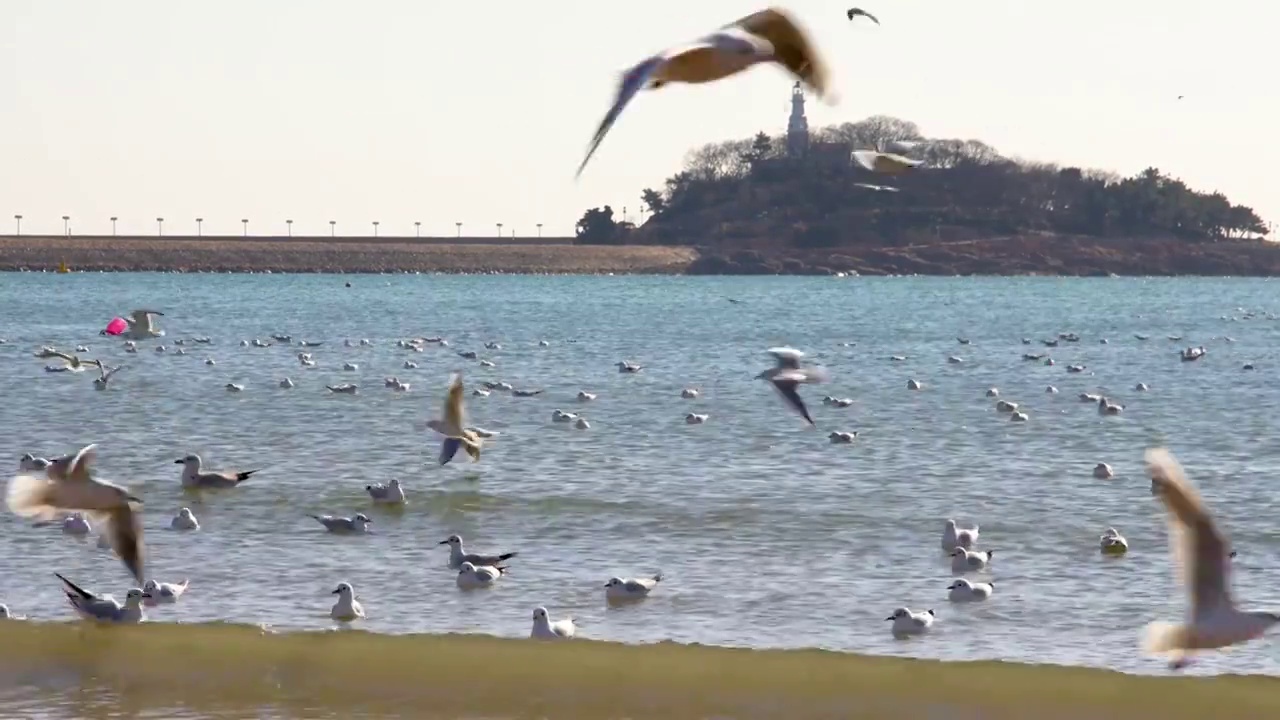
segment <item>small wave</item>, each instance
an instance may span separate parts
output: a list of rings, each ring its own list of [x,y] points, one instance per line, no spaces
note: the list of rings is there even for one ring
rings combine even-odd
[[[634,645],[589,641],[546,643],[481,635],[384,635],[361,631],[281,632],[249,625],[150,623],[132,627],[97,628],[77,623],[0,623],[0,718],[60,707],[75,715],[94,703],[137,714],[163,713],[165,717],[241,717],[265,714],[298,717],[526,718],[786,718],[896,718],[1128,718],[1280,717],[1280,679],[1254,676],[1213,679],[1141,677],[1100,670],[993,662],[956,663],[858,655],[820,650],[752,650],[669,643]]]

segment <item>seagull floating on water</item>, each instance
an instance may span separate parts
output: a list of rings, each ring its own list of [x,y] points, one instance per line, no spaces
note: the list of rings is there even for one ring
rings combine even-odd
[[[953,602],[970,602],[981,601],[989,599],[993,592],[993,583],[987,582],[972,582],[963,578],[957,578],[948,587],[948,599]]]
[[[960,573],[985,569],[992,559],[993,551],[973,551],[957,545],[951,553],[952,562],[951,563],[953,572]]]
[[[534,639],[551,640],[557,640],[573,638],[576,634],[576,625],[572,616],[553,622],[549,620],[547,608],[539,607],[533,610],[533,622],[530,637]]]
[[[648,597],[664,577],[661,572],[648,577],[638,578],[631,578],[611,577],[604,586],[606,599],[611,602],[638,600]]]
[[[1099,538],[1100,551],[1106,555],[1121,555],[1127,553],[1128,547],[1127,540],[1114,528],[1108,528]]]
[[[74,512],[63,519],[61,526],[62,534],[78,537],[88,536],[92,531],[92,527],[90,523],[83,512]]]
[[[491,555],[466,552],[462,538],[455,534],[440,542],[439,545],[448,545],[450,549],[450,555],[448,563],[448,567],[455,570],[460,568],[464,562],[469,562],[476,566],[498,566],[503,562],[517,556],[519,552],[513,552]]]
[[[1182,624],[1155,621],[1146,626],[1142,643],[1143,650],[1148,654],[1172,656],[1171,667],[1177,669],[1188,665],[1190,654],[1198,650],[1223,648],[1259,637],[1280,620],[1280,614],[1257,610],[1241,611],[1235,605],[1229,582],[1230,557],[1228,540],[1217,527],[1207,508],[1175,459],[1165,449],[1150,449],[1145,456],[1154,492],[1164,505],[1167,513],[1170,546],[1176,574],[1189,593],[1190,606],[1187,620]]]
[[[106,527],[105,535],[110,538],[112,548],[139,583],[144,580],[144,552],[141,521],[130,503],[142,503],[122,486],[92,478],[90,470],[96,455],[96,443],[81,448],[77,453],[57,458],[40,474],[19,474],[10,480],[7,491],[7,505],[11,511],[22,517],[51,521],[63,512],[80,510],[92,514],[99,524]]]
[[[948,519],[944,525],[941,541],[942,550],[951,554],[957,547],[970,550],[976,543],[979,535],[979,525],[968,528],[960,528],[954,519]]]
[[[243,471],[224,471],[220,472],[202,471],[202,458],[197,454],[189,454],[173,463],[183,465],[181,481],[184,488],[193,489],[222,489],[235,487],[259,471],[255,470]]]
[[[349,622],[364,618],[365,614],[363,607],[355,598],[353,586],[346,582],[341,582],[332,593],[340,596],[330,610],[330,617],[334,620],[342,622]]]
[[[614,102],[599,125],[575,176],[580,175],[624,109],[642,89],[656,89],[671,83],[703,84],[727,78],[762,63],[777,63],[821,97],[828,96],[828,73],[824,63],[804,33],[788,14],[779,9],[769,8],[737,20],[693,42],[669,48],[647,58],[625,71],[621,77]]]
[[[184,580],[180,583],[169,583],[147,580],[143,587],[145,605],[151,607],[162,604],[171,604],[176,602],[185,592],[189,586],[190,580]]]
[[[144,618],[142,603],[147,597],[141,588],[131,588],[126,595],[126,601],[123,606],[110,595],[101,596],[82,588],[55,571],[55,576],[64,583],[66,597],[73,608],[82,618],[96,622],[129,624],[141,622]]]
[[[19,470],[25,472],[42,472],[46,470],[50,464],[49,460],[44,458],[35,456],[30,453],[26,453],[19,459]]]
[[[921,612],[912,612],[909,608],[901,607],[894,610],[892,614],[885,621],[892,621],[891,632],[895,637],[905,637],[927,633],[931,628],[936,618],[935,612],[931,609]]]
[[[351,517],[340,517],[326,514],[322,515],[311,514],[307,516],[319,521],[330,533],[345,534],[359,534],[368,532],[368,525],[372,522],[370,518],[361,512]]]
[[[375,503],[386,504],[404,504],[406,501],[404,492],[398,479],[392,479],[388,484],[370,484],[365,486],[365,489]]]
[[[497,565],[476,565],[471,562],[463,562],[460,566],[455,582],[458,587],[464,589],[472,589],[491,586],[509,569],[505,566]]]
[[[170,529],[180,531],[191,531],[198,530],[200,526],[198,521],[192,512],[189,507],[182,507],[171,521],[170,525]]]
[[[797,390],[799,384],[825,382],[828,378],[828,374],[820,368],[801,368],[801,361],[805,355],[801,351],[787,347],[774,347],[767,351],[775,357],[777,366],[761,372],[756,378],[768,380],[782,396],[811,426],[815,424]]]

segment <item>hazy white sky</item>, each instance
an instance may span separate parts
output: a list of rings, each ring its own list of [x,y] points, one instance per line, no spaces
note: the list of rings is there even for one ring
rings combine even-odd
[[[636,214],[641,190],[676,172],[689,148],[706,142],[785,130],[791,81],[780,70],[765,66],[716,85],[668,87],[636,98],[577,183],[572,176],[595,126],[611,101],[619,71],[657,49],[701,34],[765,6],[750,0],[564,0],[464,2],[437,0],[116,0],[0,0],[0,232],[21,212],[24,232],[61,232],[63,214],[71,215],[73,232],[107,232],[111,214],[120,216],[120,232],[155,232],[155,217],[166,217],[166,233],[190,232],[201,215],[206,233],[238,233],[245,217],[252,233],[283,233],[290,217],[296,234],[327,234],[330,218],[350,232],[411,233],[415,219],[431,234],[488,234],[500,223],[522,235],[569,233],[584,208],[608,203]],[[884,24],[845,20],[843,0],[797,0],[783,4],[803,21],[833,68],[840,105],[808,104],[811,128],[885,113],[917,122],[928,136],[980,138],[1007,154],[1131,173],[1150,165],[1257,209],[1266,221],[1280,222],[1279,148],[1272,137],[1280,123],[1276,27],[1280,26],[1280,4],[1263,0],[1072,0],[857,0]]]

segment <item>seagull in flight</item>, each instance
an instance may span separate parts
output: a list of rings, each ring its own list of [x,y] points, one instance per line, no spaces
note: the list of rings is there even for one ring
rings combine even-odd
[[[828,374],[820,368],[804,368],[800,366],[804,355],[801,351],[787,347],[775,347],[767,350],[776,358],[777,365],[760,373],[756,378],[768,380],[782,396],[811,426],[815,424],[797,390],[799,384],[825,382],[828,378]]]
[[[464,401],[464,389],[460,373],[454,373],[451,378],[442,417],[429,419],[426,423],[426,427],[444,436],[439,462],[443,466],[452,459],[460,447],[464,448],[473,461],[479,461],[483,441],[476,432],[467,428]]]
[[[1180,669],[1189,665],[1188,654],[1197,650],[1223,648],[1259,637],[1280,620],[1280,614],[1266,611],[1236,609],[1229,583],[1230,557],[1229,544],[1176,460],[1165,449],[1151,449],[1146,452],[1147,469],[1151,479],[1153,493],[1163,503],[1168,514],[1169,539],[1177,578],[1186,586],[1190,596],[1189,616],[1183,624],[1152,622],[1145,627],[1142,647],[1146,654],[1172,656],[1171,669]]]
[[[579,176],[623,110],[642,89],[657,89],[670,83],[704,84],[727,78],[762,63],[777,63],[821,97],[835,97],[829,93],[829,76],[826,66],[804,33],[788,14],[778,8],[768,8],[740,19],[690,43],[671,47],[643,60],[622,74],[614,103],[601,122],[576,175]]]
[[[863,149],[851,152],[851,160],[866,170],[879,173],[894,175],[899,174],[922,165],[924,161],[912,159],[898,154]]]
[[[879,20],[872,14],[860,8],[855,7],[848,9],[847,14],[848,19],[852,21],[855,17],[862,16],[867,18],[874,22],[875,24],[880,25]]]
[[[144,309],[137,309],[132,311],[130,317],[125,318],[128,328],[125,335],[133,339],[141,339],[165,336],[165,331],[156,329],[153,324],[152,316],[164,316],[162,312]]]
[[[122,486],[93,478],[89,470],[96,457],[96,444],[91,444],[74,453],[54,460],[41,473],[21,473],[10,480],[7,490],[7,505],[12,512],[21,517],[33,517],[43,521],[51,521],[64,512],[83,511],[93,515],[96,524],[105,525],[107,529],[103,534],[110,540],[111,546],[140,584],[145,581],[141,520],[131,505],[142,502]]]
[[[83,370],[83,366],[90,365],[97,367],[101,370],[102,366],[101,362],[95,359],[86,359],[82,360],[78,355],[67,353],[48,347],[44,347],[34,357],[41,359],[59,358],[66,362],[66,369],[77,371]]]

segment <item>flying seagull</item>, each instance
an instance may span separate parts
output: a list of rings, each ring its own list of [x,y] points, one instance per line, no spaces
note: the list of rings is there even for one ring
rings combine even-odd
[[[623,110],[641,89],[657,89],[669,83],[704,84],[727,78],[762,63],[778,63],[820,97],[829,97],[829,78],[826,66],[804,33],[786,12],[776,8],[769,8],[747,16],[693,42],[668,48],[643,60],[622,74],[614,103],[603,119],[577,172],[579,176]]]
[[[855,186],[877,192],[899,192],[898,188],[890,186],[885,186],[863,183],[854,183]]]
[[[880,24],[879,20],[872,14],[860,8],[848,8],[847,15],[848,19],[851,20],[858,16],[862,16],[871,20],[878,25]]]
[[[1190,597],[1189,616],[1184,624],[1152,622],[1145,628],[1142,646],[1147,654],[1172,656],[1172,669],[1179,669],[1189,664],[1188,654],[1197,650],[1223,648],[1258,637],[1280,620],[1280,614],[1263,611],[1240,611],[1234,604],[1229,585],[1230,553],[1227,539],[1216,526],[1203,501],[1185,476],[1178,462],[1165,449],[1150,449],[1145,456],[1154,494],[1162,501],[1168,514],[1169,539],[1177,578],[1187,587]]]
[[[140,339],[165,336],[165,332],[156,328],[153,323],[152,316],[164,316],[162,312],[144,309],[137,309],[132,311],[129,318],[125,318],[129,330],[125,333],[129,338]]]
[[[825,382],[828,378],[827,372],[819,368],[802,368],[800,363],[804,355],[801,351],[787,347],[775,347],[767,350],[777,359],[777,366],[761,372],[756,379],[769,380],[783,397],[811,426],[815,424],[797,390],[799,384]]]
[[[893,175],[900,174],[905,171],[920,166],[924,162],[893,153],[888,153],[871,150],[856,150],[851,153],[851,159],[865,169],[874,172]]]
[[[439,462],[443,466],[452,459],[460,447],[464,447],[474,462],[479,460],[481,450],[482,440],[474,431],[467,429],[464,404],[464,390],[460,372],[451,376],[450,385],[446,398],[442,417],[428,420],[426,426],[444,436]]]
[[[90,467],[96,456],[96,444],[90,444],[76,453],[53,460],[43,473],[35,474],[19,474],[10,480],[7,491],[7,504],[11,511],[22,517],[34,517],[47,522],[66,511],[84,511],[92,514],[96,523],[108,527],[104,534],[109,539],[113,549],[140,584],[145,581],[141,522],[131,503],[142,503],[122,486],[91,478]]]

